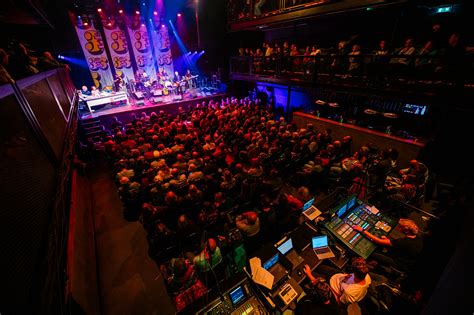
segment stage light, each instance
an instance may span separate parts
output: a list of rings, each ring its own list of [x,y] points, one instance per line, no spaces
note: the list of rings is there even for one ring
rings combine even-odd
[[[99,8],[96,10],[100,13],[103,11],[101,10],[103,9]]]
[[[150,17],[149,21],[152,22],[152,19]]]
[[[123,14],[123,10],[121,8],[118,12],[121,14]]]
[[[155,11],[152,13],[156,16],[159,14],[157,13],[159,12]]]
[[[137,15],[141,13],[137,10],[137,11],[134,12],[137,14]]]
[[[181,13],[178,13],[177,16],[180,17],[181,17]]]
[[[193,53],[196,54],[198,52],[196,51]]]
[[[88,23],[86,22],[83,23],[84,26],[88,26]]]
[[[165,25],[163,24],[160,26],[163,28],[165,28]]]
[[[205,51],[203,50],[202,49],[201,54],[204,54]]]
[[[146,26],[144,25],[146,24],[141,24],[142,27]]]
[[[109,26],[112,26],[112,23],[110,22],[106,24]]]

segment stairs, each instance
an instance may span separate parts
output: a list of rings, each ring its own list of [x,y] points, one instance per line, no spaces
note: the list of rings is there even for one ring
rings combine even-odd
[[[102,126],[100,120],[96,118],[92,118],[90,119],[84,120],[82,124],[84,129],[86,138],[88,139],[92,139],[96,136],[100,135],[100,134],[102,130]]]

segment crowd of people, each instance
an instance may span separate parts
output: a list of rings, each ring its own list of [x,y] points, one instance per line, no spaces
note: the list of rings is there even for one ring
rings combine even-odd
[[[189,303],[189,296],[197,298],[206,293],[208,288],[230,275],[241,272],[247,261],[247,255],[252,255],[264,241],[275,241],[284,233],[297,227],[301,222],[301,207],[312,195],[330,190],[335,185],[344,187],[349,192],[367,198],[382,191],[395,196],[402,193],[404,202],[410,202],[414,196],[406,195],[402,188],[408,180],[401,179],[397,186],[385,187],[387,176],[400,174],[407,178],[415,191],[424,184],[426,168],[421,168],[422,163],[413,160],[411,167],[405,170],[397,170],[397,150],[383,150],[375,162],[374,157],[379,152],[369,145],[353,151],[351,136],[336,140],[332,138],[332,130],[318,131],[310,124],[302,129],[282,118],[275,119],[270,108],[250,99],[225,98],[220,101],[201,102],[186,113],[181,108],[176,118],[163,112],[137,115],[132,113],[129,121],[121,122],[115,116],[109,130],[104,128],[102,135],[88,141],[89,151],[100,155],[108,160],[116,173],[116,181],[127,219],[140,220],[148,236],[150,255],[160,267],[168,286],[169,293],[179,311]],[[362,271],[349,275],[327,274],[330,287],[339,287],[336,302],[346,304],[363,298],[367,290],[351,291],[346,285],[364,282],[364,287],[371,285],[366,270],[366,262],[359,259],[355,264]],[[420,252],[417,246],[408,255],[411,260]],[[386,246],[403,247],[405,243],[393,241]]]
[[[62,67],[69,69],[68,65],[61,63],[53,57],[50,51],[45,51],[39,54],[35,53],[23,43],[19,42],[14,44],[8,49],[0,48],[0,84],[6,84],[13,83],[17,80],[22,78],[36,74],[42,71],[47,71],[55,68]]]
[[[402,74],[411,74],[415,69],[417,74],[426,76],[436,74],[460,74],[465,61],[466,52],[459,33],[454,32],[448,36],[442,35],[440,24],[433,24],[431,33],[425,38],[420,39],[417,46],[413,37],[406,38],[401,48],[390,48],[386,40],[381,40],[374,49],[364,49],[358,40],[358,36],[354,36],[349,40],[339,41],[336,49],[326,49],[313,44],[299,47],[294,43],[285,42],[281,45],[277,43],[263,43],[262,47],[254,49],[248,48],[239,48],[238,55],[242,57],[252,57],[252,64],[253,72],[258,73],[274,72],[279,73],[303,73],[309,75],[316,73],[329,73],[358,75],[369,72],[377,74],[387,73]]]

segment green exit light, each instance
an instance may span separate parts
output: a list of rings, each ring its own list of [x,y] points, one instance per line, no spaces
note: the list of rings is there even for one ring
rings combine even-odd
[[[452,8],[451,6],[446,6],[448,7],[443,7],[437,8],[436,13],[447,13],[451,12]]]

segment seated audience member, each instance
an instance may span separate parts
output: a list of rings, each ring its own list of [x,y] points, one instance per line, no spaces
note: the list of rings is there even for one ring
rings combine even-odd
[[[307,293],[301,300],[299,300],[295,311],[295,315],[309,315],[313,314],[324,315],[330,315],[342,313],[338,306],[330,286],[324,279],[320,278],[315,284],[311,283],[311,286],[304,291]]]
[[[407,270],[414,265],[423,247],[423,240],[418,227],[413,220],[405,219],[399,219],[399,227],[401,231],[405,236],[401,238],[395,239],[384,237],[378,237],[365,230],[359,226],[353,226],[354,230],[362,233],[366,237],[378,245],[386,247],[390,250],[387,255],[378,253],[371,254],[371,258],[383,265],[387,267],[392,266],[403,271]]]
[[[258,234],[260,230],[260,223],[259,219],[257,215],[254,211],[247,211],[249,212],[245,212],[241,215],[236,216],[236,227],[240,230],[242,234],[248,237],[250,237],[254,236]]]
[[[206,242],[205,247],[198,255],[194,256],[192,260],[197,271],[206,272],[213,268],[222,262],[222,257],[220,249],[217,245],[215,239],[209,238]]]
[[[7,68],[9,61],[9,55],[2,49],[0,49],[0,85],[3,84],[13,83],[15,81],[14,80],[10,75],[7,70]]]
[[[349,56],[352,56],[349,59],[349,67],[348,69],[349,73],[353,74],[357,74],[360,70],[361,66],[361,59],[358,57],[353,57],[361,54],[360,47],[360,45],[356,45],[358,44],[354,45],[353,46],[352,50],[349,54]]]
[[[422,163],[416,160],[412,160],[411,159],[409,168],[401,169],[399,172],[403,179],[404,178],[409,175],[411,175],[415,177],[415,185],[423,185],[428,180],[429,172],[426,166]]]

